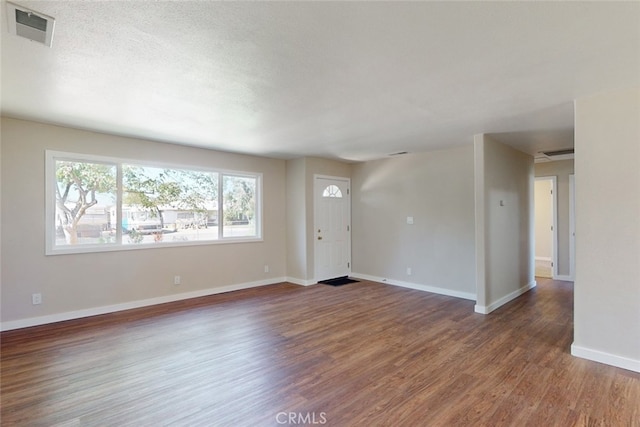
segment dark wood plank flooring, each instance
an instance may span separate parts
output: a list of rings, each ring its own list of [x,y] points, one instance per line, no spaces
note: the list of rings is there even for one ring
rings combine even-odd
[[[1,333],[1,421],[3,426],[270,426],[284,425],[371,426],[570,426],[574,425],[640,426],[640,374],[572,357],[569,353],[572,340],[573,284],[540,278],[538,287],[488,316],[473,313],[473,302],[370,282],[361,282],[338,287],[319,285],[309,287],[281,284],[9,332]]]

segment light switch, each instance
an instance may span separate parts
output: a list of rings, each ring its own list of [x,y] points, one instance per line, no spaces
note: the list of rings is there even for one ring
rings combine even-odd
[[[407,219],[407,224],[411,225],[414,224],[414,218],[412,216],[408,216]]]

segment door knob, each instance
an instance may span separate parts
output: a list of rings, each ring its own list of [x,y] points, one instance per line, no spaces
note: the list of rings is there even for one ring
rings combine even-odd
[[[318,240],[322,240],[322,237],[320,236],[318,236]]]

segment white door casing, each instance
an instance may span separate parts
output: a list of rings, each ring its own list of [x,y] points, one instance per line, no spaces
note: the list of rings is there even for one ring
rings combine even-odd
[[[569,178],[569,193],[570,201],[569,199],[570,207],[569,219],[570,223],[569,230],[570,234],[569,238],[570,244],[570,280],[575,281],[575,214],[575,175],[570,173]]]
[[[314,250],[315,280],[320,281],[349,275],[351,270],[350,261],[351,247],[350,188],[350,180],[345,178],[314,175]]]

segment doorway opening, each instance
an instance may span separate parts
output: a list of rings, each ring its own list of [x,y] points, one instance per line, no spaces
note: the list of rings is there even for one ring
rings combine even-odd
[[[557,184],[557,179],[554,175],[544,177],[536,177],[535,182],[534,198],[535,214],[535,277],[555,278],[558,274],[557,269],[557,208],[556,204]]]

